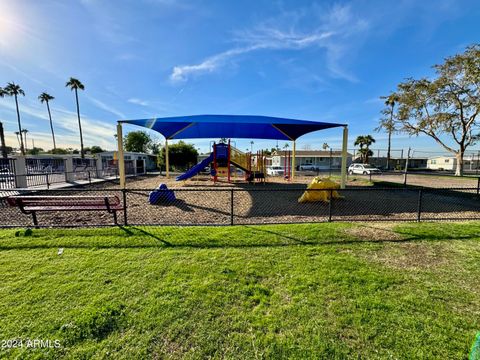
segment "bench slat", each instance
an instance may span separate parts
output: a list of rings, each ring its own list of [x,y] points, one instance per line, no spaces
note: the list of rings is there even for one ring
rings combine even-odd
[[[44,211],[106,211],[113,215],[114,223],[117,224],[117,211],[125,210],[124,209],[119,197],[115,195],[113,196],[95,196],[12,196],[7,199],[8,204],[12,206],[18,206],[21,212],[27,214],[31,214],[35,226],[38,226],[38,222],[36,213]]]
[[[12,206],[22,206],[47,205],[70,206],[74,205],[81,206],[105,206],[105,200],[106,198],[110,207],[114,207],[120,205],[120,200],[118,196],[104,196],[102,197],[96,196],[29,196],[16,196],[7,198],[7,202]]]
[[[100,206],[94,207],[95,206],[88,207],[66,206],[27,206],[23,208],[26,211],[81,211],[106,211],[108,207],[104,206]],[[110,210],[123,210],[123,207],[114,207],[110,206]]]

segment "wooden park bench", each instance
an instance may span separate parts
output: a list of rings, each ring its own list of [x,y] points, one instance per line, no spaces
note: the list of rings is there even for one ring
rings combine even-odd
[[[32,215],[33,222],[36,227],[38,225],[37,216],[36,217],[37,212],[60,211],[106,211],[111,214],[113,214],[114,223],[117,224],[117,211],[122,211],[124,209],[118,196],[11,196],[7,198],[8,204],[19,208],[22,213]]]

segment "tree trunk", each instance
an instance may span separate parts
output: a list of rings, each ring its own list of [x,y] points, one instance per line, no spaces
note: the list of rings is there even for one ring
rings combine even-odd
[[[391,136],[392,132],[390,130],[388,133],[388,143],[387,154],[386,169],[388,170],[390,169],[390,165],[391,149]]]
[[[48,113],[49,114],[49,118],[51,130],[53,143],[53,150],[56,150],[56,145],[54,132],[52,119],[51,114],[51,112],[49,107],[49,103],[50,102],[46,101]]]
[[[3,123],[0,122],[0,140],[2,157],[5,159],[9,158],[8,157],[5,140],[4,133]]]
[[[17,115],[17,119],[19,128],[20,146],[20,150],[22,155],[25,155],[25,149],[22,136],[22,132],[20,116],[17,95],[14,95],[15,99]]]
[[[464,154],[465,149],[460,149],[456,154],[456,165],[455,176],[463,176]]]
[[[80,115],[79,105],[78,96],[78,92],[76,87],[75,89],[76,103],[77,109],[77,113],[79,128],[80,138],[80,142],[81,149],[80,151],[82,160],[84,157],[84,152],[83,137],[81,124]]]

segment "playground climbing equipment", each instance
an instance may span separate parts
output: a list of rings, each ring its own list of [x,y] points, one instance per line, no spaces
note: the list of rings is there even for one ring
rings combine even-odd
[[[214,182],[218,181],[222,178],[226,178],[228,182],[232,182],[232,177],[236,177],[236,173],[235,168],[241,169],[245,174],[245,180],[253,183],[259,181],[264,182],[266,170],[265,162],[265,158],[263,151],[259,151],[254,155],[251,153],[245,153],[234,147],[229,140],[228,143],[213,143],[212,152],[208,157],[198,164],[194,166],[186,172],[176,178],[177,181],[186,180],[196,175],[202,171],[211,164],[211,174]]]

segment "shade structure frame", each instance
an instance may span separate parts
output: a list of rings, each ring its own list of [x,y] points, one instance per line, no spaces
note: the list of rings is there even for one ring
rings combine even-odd
[[[118,125],[127,124],[141,126],[156,131],[164,136],[167,144],[169,140],[213,138],[222,138],[283,140],[292,141],[295,149],[296,140],[303,135],[316,131],[339,127],[344,127],[342,157],[342,166],[346,165],[346,151],[348,133],[346,124],[311,121],[266,116],[248,115],[193,115],[184,116],[130,120],[119,120]],[[342,173],[341,187],[345,188],[346,168]],[[167,149],[166,158],[167,164],[169,156]],[[169,171],[167,166],[166,172],[168,177]],[[295,169],[292,173],[293,179]]]
[[[158,132],[168,140],[183,139],[222,138],[282,140],[293,141],[306,134],[315,131],[344,126],[345,124],[300,120],[265,116],[243,115],[194,115],[190,116],[185,116],[158,118],[129,120],[121,120],[118,122],[145,127]]]

